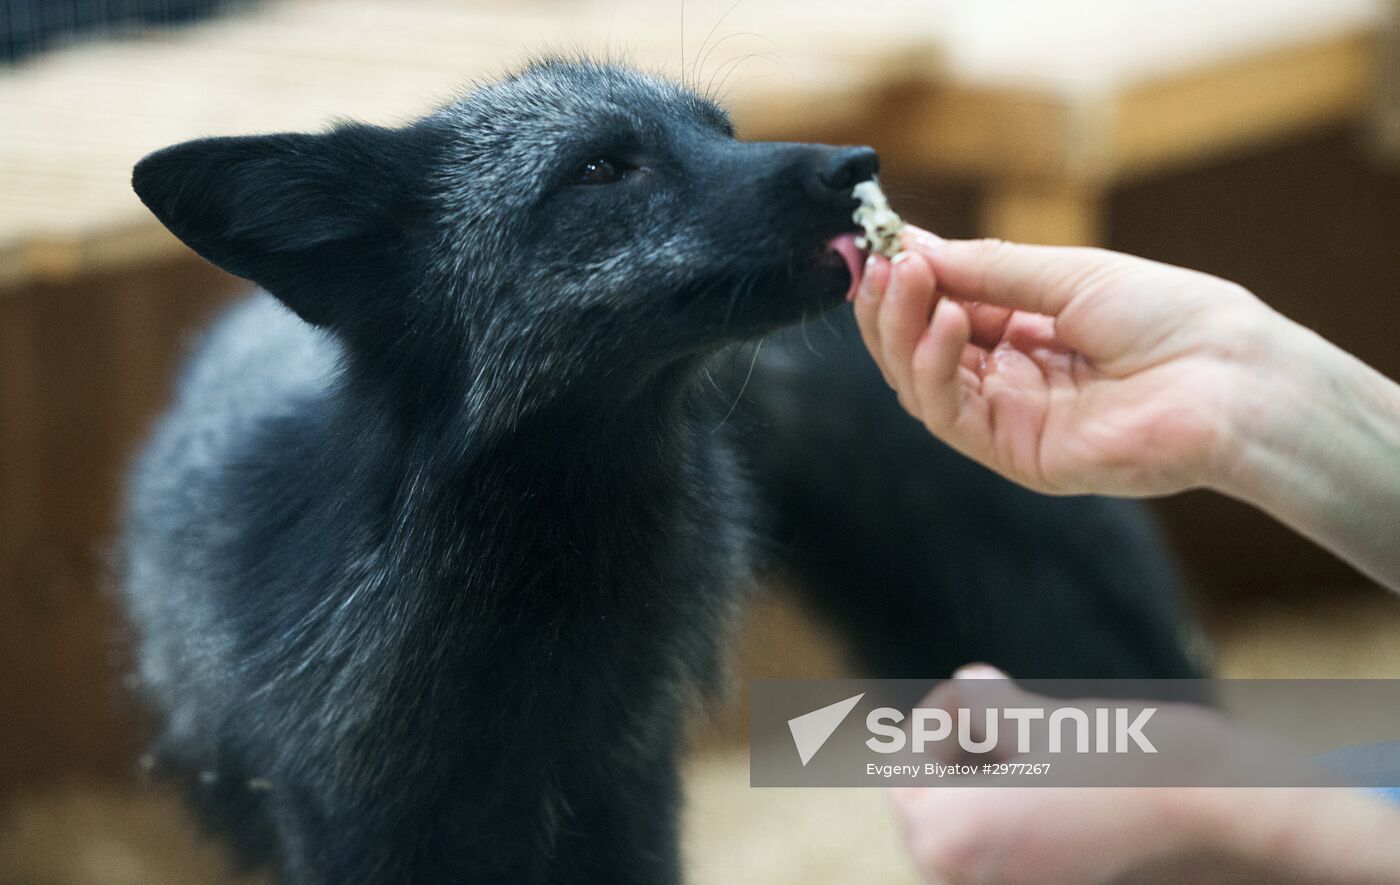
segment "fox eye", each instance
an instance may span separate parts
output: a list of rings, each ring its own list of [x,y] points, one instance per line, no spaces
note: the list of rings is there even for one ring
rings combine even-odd
[[[576,183],[586,185],[598,185],[615,183],[623,179],[631,169],[620,163],[604,157],[599,157],[590,160],[580,167],[576,176]]]

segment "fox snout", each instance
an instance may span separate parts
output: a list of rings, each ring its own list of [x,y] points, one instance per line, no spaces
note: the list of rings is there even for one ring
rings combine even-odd
[[[840,147],[817,145],[813,147],[813,156],[809,174],[804,176],[804,185],[809,196],[816,201],[845,207],[853,204],[852,190],[856,184],[872,179],[878,171],[879,159],[876,151],[868,146]]]

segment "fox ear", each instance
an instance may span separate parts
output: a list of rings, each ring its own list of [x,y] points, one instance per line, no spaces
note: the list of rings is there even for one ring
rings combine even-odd
[[[404,270],[405,244],[416,213],[413,140],[409,132],[355,124],[343,126],[324,134],[288,134],[203,139],[175,145],[144,157],[133,170],[133,189],[160,221],[195,252],[225,270],[260,284],[304,319],[316,325],[337,326],[348,319],[360,300],[391,289],[393,277]]]

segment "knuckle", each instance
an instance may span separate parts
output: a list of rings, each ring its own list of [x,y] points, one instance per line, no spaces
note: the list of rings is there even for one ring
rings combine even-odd
[[[984,260],[993,261],[1005,255],[1014,249],[1014,244],[1001,238],[989,237],[972,241],[974,249],[978,252],[978,257]]]
[[[1064,292],[1079,295],[1106,288],[1124,272],[1125,268],[1120,256],[1102,249],[1084,248],[1075,250],[1078,260],[1065,263],[1048,283]]]
[[[1237,282],[1222,279],[1220,282],[1221,286],[1222,300],[1228,299],[1239,304],[1254,305],[1258,300],[1257,296],[1250,290]]]

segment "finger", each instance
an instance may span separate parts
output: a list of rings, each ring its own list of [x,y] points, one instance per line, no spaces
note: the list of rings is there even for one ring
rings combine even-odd
[[[975,698],[980,699],[982,707],[991,706],[1008,706],[1018,703],[1035,703],[1043,699],[1024,690],[1005,672],[987,663],[973,663],[962,666],[955,671],[951,680],[960,702],[969,702]]]
[[[1010,680],[1011,678],[1008,674],[992,665],[982,662],[976,662],[961,666],[953,673],[953,678],[958,679],[981,680]]]
[[[991,349],[1001,341],[1008,325],[1016,314],[1008,308],[979,302],[969,302],[965,304],[971,324],[971,337],[973,342],[984,349]]]
[[[928,253],[939,248],[947,242],[945,239],[927,230],[906,222],[900,235],[902,250],[920,253],[927,257]]]
[[[1054,318],[1032,313],[1020,312],[1011,314],[1002,330],[1001,341],[1021,351],[1028,352],[1041,348],[1060,349],[1067,349],[1057,333]]]
[[[919,253],[928,260],[938,278],[943,292],[961,300],[985,302],[1002,307],[1054,316],[1059,314],[1095,275],[1120,267],[1124,258],[1103,250],[1015,244],[996,240],[949,241],[932,248],[922,248]]]
[[[929,710],[942,710],[952,722],[956,722],[958,713],[957,693],[952,679],[944,679],[923,697],[917,708]],[[922,752],[934,759],[945,764],[959,761],[963,755],[961,749],[955,741],[940,740],[924,744]],[[912,731],[915,727],[916,715],[912,713],[906,723],[906,732],[912,736]]]
[[[989,355],[988,351],[972,343],[963,348],[960,362],[963,368],[980,378],[985,372]]]
[[[958,761],[965,753],[960,736],[966,735],[970,740],[987,744],[982,749],[967,751],[980,758],[1002,760],[1015,756],[1018,746],[1008,741],[1009,735],[1004,730],[988,729],[988,712],[1021,705],[1038,706],[1042,700],[1019,689],[1007,674],[987,664],[971,664],[961,667],[924,697],[918,708],[943,710],[951,719],[960,737],[960,741],[941,740],[925,746],[924,751],[944,762]]]
[[[878,321],[879,307],[883,300],[890,275],[890,261],[873,254],[867,258],[862,275],[862,279],[855,301],[854,312],[863,341],[867,349],[872,355],[888,383],[890,378],[884,367],[880,342]]]
[[[942,437],[950,432],[958,421],[964,396],[961,374],[968,361],[979,359],[976,348],[968,347],[971,330],[970,320],[964,306],[944,297],[936,306],[926,332],[911,358],[911,389],[921,417],[931,430]]]
[[[891,263],[889,286],[878,316],[878,327],[884,365],[896,389],[905,394],[909,392],[914,348],[928,327],[934,299],[935,280],[927,262],[918,253],[902,252]]]
[[[980,742],[989,739],[987,710],[999,711],[1018,706],[1037,707],[1043,705],[1043,700],[1020,689],[1007,674],[988,664],[980,663],[962,666],[953,675],[954,694],[959,705],[959,711],[969,716],[968,731],[972,739]],[[985,758],[1004,760],[1014,757],[1019,749],[1019,733],[1016,740],[1005,730],[998,730],[990,736],[992,746],[983,752],[988,754]]]
[[[951,681],[958,704],[976,704],[978,708],[1011,706],[1020,703],[1038,703],[1041,698],[1024,690],[1005,672],[987,663],[973,663],[962,666],[954,672]]]

